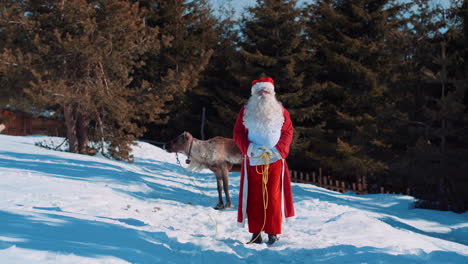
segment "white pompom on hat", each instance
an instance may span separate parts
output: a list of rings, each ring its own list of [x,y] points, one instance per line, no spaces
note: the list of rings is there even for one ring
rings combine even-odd
[[[274,81],[272,78],[268,77],[269,78],[261,78],[257,80],[252,81],[252,83],[251,94],[254,95],[257,91],[261,90],[265,90],[273,94],[275,94],[274,87]]]

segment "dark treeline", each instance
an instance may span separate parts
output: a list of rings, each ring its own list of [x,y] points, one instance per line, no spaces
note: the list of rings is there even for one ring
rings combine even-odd
[[[416,0],[409,3],[390,0],[320,0],[300,6],[295,0],[257,0],[238,20],[231,9],[215,13],[205,0],[138,1],[82,0],[0,0],[0,90],[2,103],[37,114],[45,110],[54,110],[66,124],[69,152],[90,153],[90,142],[104,154],[123,160],[133,160],[129,153],[132,142],[140,137],[164,142],[185,130],[200,138],[219,136],[230,137],[237,112],[250,96],[250,82],[260,77],[273,77],[278,98],[290,111],[295,127],[295,137],[289,162],[294,170],[305,170],[320,168],[345,180],[364,175],[370,181],[402,190],[410,187],[413,194],[424,202],[419,205],[447,210],[464,211],[468,208],[468,63],[468,1],[452,1],[450,9],[439,7],[426,0]]]

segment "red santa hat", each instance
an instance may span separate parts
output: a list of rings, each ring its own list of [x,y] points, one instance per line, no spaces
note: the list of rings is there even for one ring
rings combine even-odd
[[[252,83],[251,94],[254,95],[257,91],[264,90],[265,90],[273,94],[275,94],[274,89],[274,81],[272,78],[268,77],[269,78],[261,78],[257,80],[252,81]]]

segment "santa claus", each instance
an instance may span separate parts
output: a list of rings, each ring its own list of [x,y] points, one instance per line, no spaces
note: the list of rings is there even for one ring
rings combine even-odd
[[[242,227],[248,222],[249,232],[253,234],[249,243],[262,243],[261,233],[265,232],[268,236],[268,245],[274,244],[278,239],[278,234],[282,234],[282,221],[292,219],[295,215],[289,171],[285,160],[288,155],[293,135],[293,128],[289,113],[277,100],[275,95],[273,78],[262,78],[252,82],[251,96],[247,104],[239,112],[234,129],[234,139],[243,156],[240,185],[238,212],[238,224]]]

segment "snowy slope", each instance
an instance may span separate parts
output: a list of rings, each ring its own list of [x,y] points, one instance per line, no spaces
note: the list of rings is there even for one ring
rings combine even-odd
[[[137,162],[131,164],[109,160],[98,156],[93,157],[48,150],[34,146],[34,142],[42,141],[46,137],[16,137],[0,135],[0,263],[217,263],[221,261],[225,263],[468,263],[468,213],[462,214],[416,209],[411,208],[413,197],[387,194],[367,195],[342,194],[305,184],[294,184],[293,188],[297,217],[296,222],[284,224],[284,232],[276,246],[242,244],[250,238],[248,230],[236,227],[236,210],[218,211],[213,209],[217,195],[214,176],[208,171],[187,174],[175,161],[175,156],[144,142],[133,149]],[[237,205],[239,174],[232,174],[230,180],[231,195]],[[47,138],[61,142],[59,138]]]

